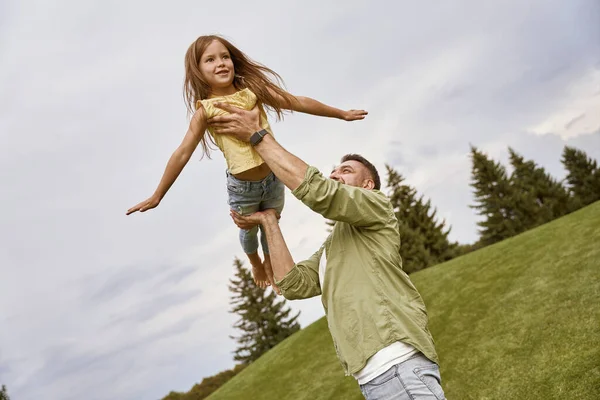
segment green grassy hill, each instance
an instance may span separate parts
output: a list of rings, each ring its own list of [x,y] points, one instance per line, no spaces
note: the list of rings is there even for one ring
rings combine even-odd
[[[510,399],[529,400],[552,399],[600,399],[600,201],[575,213],[495,245],[411,275],[429,310],[430,326],[441,361],[442,383],[448,399]],[[255,362],[210,396],[210,400],[237,399],[253,399],[277,400],[362,399],[354,378],[344,376],[336,358],[325,320],[321,319],[287,339]]]

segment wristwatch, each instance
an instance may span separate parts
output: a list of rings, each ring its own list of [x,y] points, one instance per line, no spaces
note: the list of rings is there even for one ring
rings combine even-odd
[[[250,138],[250,144],[253,146],[255,146],[260,143],[265,135],[269,133],[267,130],[263,129],[262,130],[255,132]]]

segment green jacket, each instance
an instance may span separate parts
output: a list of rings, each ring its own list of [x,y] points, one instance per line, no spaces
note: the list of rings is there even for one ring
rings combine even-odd
[[[377,190],[368,190],[347,185],[325,178],[315,167],[309,167],[302,183],[292,193],[308,207],[328,219],[337,221],[331,234],[320,249],[307,260],[300,262],[277,283],[287,299],[301,299],[321,295],[329,327],[338,357],[347,375],[360,371],[366,364],[368,359],[378,351],[396,341],[402,341],[413,346],[434,362],[438,362],[433,340],[427,326],[428,320],[426,309],[421,297],[407,275],[402,269],[402,261],[399,252],[400,240],[397,219],[390,201],[385,194]],[[322,289],[319,282],[319,263],[322,253],[326,249],[327,262]]]

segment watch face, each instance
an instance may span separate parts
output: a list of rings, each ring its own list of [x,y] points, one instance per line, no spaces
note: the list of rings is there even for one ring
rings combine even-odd
[[[253,146],[261,142],[263,138],[263,137],[269,132],[264,129],[261,129],[263,130],[254,133],[250,138],[250,142]]]
[[[250,141],[250,143],[253,145],[255,145],[260,142],[260,140],[262,139],[262,135],[261,137],[260,132],[256,132],[251,136]]]

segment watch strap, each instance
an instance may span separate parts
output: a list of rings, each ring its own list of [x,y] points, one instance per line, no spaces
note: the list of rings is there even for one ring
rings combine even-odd
[[[250,138],[250,144],[253,146],[255,146],[260,143],[265,135],[269,133],[266,129],[262,129],[262,130],[255,132]]]

